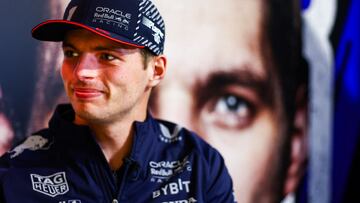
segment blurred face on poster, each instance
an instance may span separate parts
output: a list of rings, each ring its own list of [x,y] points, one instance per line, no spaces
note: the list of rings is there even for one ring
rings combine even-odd
[[[1,155],[10,149],[11,145],[11,142],[14,136],[14,135],[10,122],[6,116],[2,113],[0,111],[0,155]]]
[[[296,162],[302,146],[302,135],[294,136],[293,140],[286,139],[287,134],[284,129],[282,104],[278,95],[282,94],[277,88],[277,77],[270,67],[273,62],[266,54],[270,49],[269,44],[265,39],[263,14],[265,5],[259,0],[229,0],[225,1],[211,0],[184,0],[175,2],[167,0],[153,0],[163,14],[166,25],[166,32],[167,36],[165,52],[168,56],[168,72],[166,78],[155,91],[150,102],[151,110],[156,117],[173,121],[181,124],[197,132],[223,155],[234,182],[234,189],[238,202],[278,202],[279,198],[295,190],[299,178],[294,172],[298,173],[299,162],[294,165],[282,163],[284,150],[292,143],[296,148],[293,158]],[[289,177],[284,165],[293,167]],[[289,149],[286,153],[291,153]]]
[[[11,145],[11,143],[14,137],[14,133],[10,121],[7,117],[5,113],[5,108],[3,102],[3,95],[2,90],[0,85],[0,155],[1,155],[10,149]]]

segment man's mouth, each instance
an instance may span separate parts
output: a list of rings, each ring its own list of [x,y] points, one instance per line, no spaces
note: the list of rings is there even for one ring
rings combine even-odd
[[[102,96],[104,92],[98,89],[88,88],[74,88],[73,90],[76,97],[80,99],[91,99]]]

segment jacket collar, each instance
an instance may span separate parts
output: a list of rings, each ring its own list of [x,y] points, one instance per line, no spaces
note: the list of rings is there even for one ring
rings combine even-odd
[[[98,146],[94,137],[89,127],[87,126],[74,124],[73,122],[75,115],[74,111],[70,104],[62,104],[58,105],[49,123],[49,129],[57,136],[54,138],[62,143],[68,144],[71,143],[80,146],[82,146],[81,150],[85,150],[85,152],[81,152],[81,154],[88,153],[88,149],[93,151],[89,153],[94,153],[93,146],[91,142]],[[134,123],[135,133],[130,154],[126,161],[130,163],[138,173],[133,175],[137,177],[146,172],[147,164],[150,160],[150,158],[154,152],[154,142],[158,137],[160,133],[160,128],[157,122],[153,118],[148,111],[147,116],[144,122],[135,121]]]

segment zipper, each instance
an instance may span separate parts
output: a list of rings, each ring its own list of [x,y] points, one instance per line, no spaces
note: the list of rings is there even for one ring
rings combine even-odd
[[[110,177],[114,179],[113,183],[115,184],[115,192],[110,192],[112,191],[111,186],[107,185],[107,187],[111,187],[104,191],[108,191],[107,196],[111,202],[112,203],[118,203],[117,197],[119,197],[121,191],[118,189],[123,187],[122,185],[124,185],[124,180],[128,172],[130,164],[129,165],[130,160],[127,159],[129,158],[125,158],[125,162],[124,165],[125,167],[122,179],[121,180],[121,186],[119,187],[119,185],[115,179],[112,172],[108,162],[107,161],[105,156],[100,146],[97,142],[95,138],[95,135],[91,132],[90,132],[92,136],[89,136],[92,143],[93,142],[95,144],[96,150],[99,152],[95,152],[95,155],[99,156],[99,161],[103,163],[99,163],[105,167],[105,171],[99,170],[103,173],[103,177],[108,177],[107,173],[108,174],[111,173],[111,176]],[[118,195],[117,196],[116,191],[118,191]],[[108,181],[103,181],[103,183],[104,183]],[[106,187],[105,185],[107,184],[104,184],[105,188]],[[102,168],[102,166],[99,167]],[[105,172],[108,171],[110,172],[108,173],[109,172]]]
[[[118,193],[114,195],[114,197],[112,201],[112,203],[118,203],[118,199],[121,199],[122,194],[125,186],[126,178],[128,174],[130,167],[134,162],[135,161],[130,158],[125,158],[125,166],[124,171],[120,180],[120,184],[118,186],[117,184],[117,189]]]

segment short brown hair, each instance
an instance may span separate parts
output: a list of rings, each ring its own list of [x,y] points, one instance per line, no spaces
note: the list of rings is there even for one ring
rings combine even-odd
[[[151,58],[155,57],[155,55],[147,49],[145,47],[144,49],[140,49],[140,52],[143,58],[144,69],[148,68],[147,67],[147,64]]]

